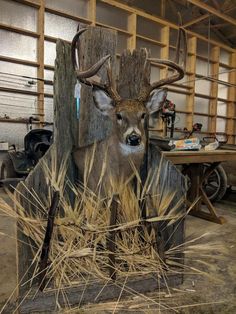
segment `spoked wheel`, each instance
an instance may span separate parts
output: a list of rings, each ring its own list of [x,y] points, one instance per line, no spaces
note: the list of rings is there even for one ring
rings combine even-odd
[[[227,188],[227,177],[225,172],[222,166],[218,165],[208,178],[203,184],[203,186],[204,190],[208,197],[211,201],[218,201],[225,195]],[[209,166],[210,168],[210,164],[204,164],[204,172]]]

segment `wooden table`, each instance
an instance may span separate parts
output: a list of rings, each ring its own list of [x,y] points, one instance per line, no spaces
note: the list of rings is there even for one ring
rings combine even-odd
[[[191,210],[190,214],[216,223],[223,224],[225,221],[224,217],[217,216],[216,210],[207,196],[203,188],[203,183],[207,180],[210,175],[219,164],[224,161],[236,161],[236,151],[229,150],[225,150],[207,151],[202,150],[198,151],[174,151],[162,152],[163,156],[172,162],[177,165],[185,165],[183,173],[189,176],[191,182],[191,186],[188,192],[187,198],[191,205],[196,199],[199,199],[196,205]],[[204,211],[201,206],[202,203],[205,204],[209,212]],[[203,171],[204,163],[210,164],[206,171]]]

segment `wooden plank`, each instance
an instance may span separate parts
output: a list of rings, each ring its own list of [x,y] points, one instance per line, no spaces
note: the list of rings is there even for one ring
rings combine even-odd
[[[55,89],[54,104],[54,143],[26,179],[23,184],[19,182],[17,189],[16,196],[26,211],[33,212],[37,211],[37,208],[28,202],[32,199],[32,195],[26,190],[25,185],[30,191],[33,187],[35,192],[44,204],[48,204],[48,192],[49,194],[47,179],[44,174],[42,167],[42,163],[46,162],[50,170],[51,165],[52,155],[55,154],[58,162],[55,171],[55,175],[59,171],[60,163],[64,159],[68,152],[72,151],[72,147],[77,144],[77,128],[76,109],[74,95],[74,88],[76,80],[73,68],[71,62],[71,54],[70,45],[60,40],[58,40],[56,48],[57,52],[57,56],[55,64],[55,68],[54,85]],[[18,240],[17,244],[18,256],[18,267],[17,272],[18,282],[25,282],[31,278],[34,265],[31,265],[32,257],[32,253],[27,243],[30,243],[28,236],[27,238],[18,228]],[[67,176],[72,183],[75,182],[75,171],[71,157],[69,155]],[[24,285],[19,285],[19,289],[18,293],[21,297],[29,287],[29,283]],[[23,194],[25,198],[21,197]]]
[[[24,29],[10,25],[5,24],[1,23],[0,24],[0,29],[6,30],[9,31],[20,34],[31,37],[36,38],[38,38],[40,36],[39,33]]]
[[[166,20],[164,20],[158,17],[147,13],[141,10],[135,8],[131,6],[129,6],[114,0],[100,0],[100,2],[105,3],[111,6],[116,7],[123,10],[128,12],[133,13],[158,23],[164,26],[166,25],[176,29],[178,29],[178,26]]]
[[[56,9],[52,8],[48,6],[45,6],[45,12],[46,12],[60,16],[71,19],[75,21],[81,22],[89,25],[93,22],[91,20],[83,17],[80,17],[76,15],[70,14],[66,12]]]
[[[214,15],[222,19],[235,26],[236,26],[236,19],[235,19],[230,16],[225,14],[214,8],[213,7],[206,4],[201,1],[197,0],[187,0],[188,2],[193,4],[198,7],[205,10]]]
[[[164,47],[166,46],[164,43],[153,39],[142,35],[137,34],[136,36],[138,39],[142,39],[143,40],[154,44],[159,46]],[[168,41],[168,36],[167,39]],[[166,38],[165,39],[166,41]]]
[[[88,17],[91,22],[91,26],[95,26],[96,22],[96,0],[89,0],[88,7]]]
[[[227,117],[234,117],[236,113],[235,106],[236,92],[236,88],[232,86],[228,88],[228,93],[227,97],[229,102],[227,105]],[[226,132],[227,134],[232,134],[235,132],[236,128],[236,124],[235,120],[227,120],[226,127]],[[236,85],[236,71],[233,71],[229,73],[229,83]],[[234,53],[232,53],[230,59],[230,66],[235,67],[236,69],[236,52]],[[230,135],[228,139],[228,143],[231,144],[235,144],[235,138],[231,135]]]
[[[167,26],[163,26],[161,30],[161,42],[165,45],[161,48],[161,52],[160,57],[162,59],[169,59],[169,46],[170,28]],[[168,68],[164,67],[166,68],[160,70],[160,79],[165,78],[167,77],[168,73]]]
[[[195,97],[195,83],[196,63],[196,57],[197,41],[196,37],[192,37],[188,39],[187,47],[188,47],[187,71],[191,72],[193,74],[188,75],[188,87],[190,87],[190,93],[186,98],[186,110],[191,113],[187,115],[186,120],[186,127],[188,130],[192,130],[193,120],[194,109]]]
[[[167,158],[162,158],[163,156],[157,146],[150,144],[149,149],[148,163],[149,163],[148,170],[149,168],[150,173],[154,173],[156,169],[161,169],[160,175],[158,181],[158,186],[152,184],[150,191],[150,195],[162,195],[163,199],[165,199],[165,194],[166,192],[169,196],[172,191],[174,196],[173,199],[165,210],[166,215],[181,199],[186,200],[187,186],[186,179]],[[185,218],[181,218],[168,227],[168,222],[161,222],[157,227],[157,231],[162,231],[162,238],[164,245],[164,252],[172,247],[179,245],[185,241]],[[176,209],[176,214],[184,214],[186,210],[186,205],[185,201]],[[181,252],[176,254],[176,258],[179,258],[180,263],[184,263],[184,257]],[[156,212],[152,210],[151,216],[158,215],[162,215],[157,208]]]
[[[218,84],[216,81],[212,81],[211,84],[210,96],[213,97],[209,102],[209,111],[208,111],[211,116],[208,120],[208,130],[213,133],[216,132],[217,112],[217,106],[218,98],[217,100],[218,92]],[[211,77],[215,79],[218,79],[219,71],[219,65],[220,47],[216,46],[212,48],[211,53],[211,59],[215,62],[210,65],[211,67]]]
[[[14,58],[6,56],[0,55],[0,61],[8,62],[10,63],[26,65],[28,66],[39,67],[39,66],[38,62],[25,60],[17,58]]]
[[[165,26],[161,28],[161,41],[163,44],[162,48],[161,49],[160,58],[168,60],[169,58],[169,42],[170,32],[170,28],[169,26]],[[158,126],[159,129],[161,129],[163,130],[159,132],[159,135],[164,137],[167,136],[166,131],[165,123],[163,119],[159,116],[156,120],[156,125],[155,123],[154,128]],[[168,68],[166,67],[160,69],[160,75],[159,79],[162,79],[167,77],[168,75]],[[168,91],[170,90],[171,92],[171,87],[168,86]]]
[[[187,193],[187,198],[191,205],[200,195],[199,187],[200,185],[200,178],[202,174],[203,170],[203,164],[197,164],[199,163],[195,164],[194,164],[186,170],[186,173],[190,180],[191,184],[191,186]],[[192,210],[195,211],[199,211],[201,207],[201,201],[199,201],[193,208]]]
[[[42,81],[44,79],[44,34],[45,14],[45,0],[40,0],[40,7],[38,11],[37,20],[37,31],[39,35],[39,37],[37,41],[37,61],[39,65],[37,69],[37,77],[41,78],[42,80],[37,80],[37,92],[39,93],[37,99],[38,97],[38,107],[37,105],[38,112],[40,119],[40,125],[41,129],[43,127],[44,119],[44,82]]]
[[[13,124],[17,123],[18,125],[18,123],[23,124],[29,124],[29,119],[22,119],[24,118],[18,119],[10,119],[0,118],[0,122],[11,123],[15,123]],[[38,125],[41,122],[37,121],[32,121],[32,124]],[[45,120],[44,124],[47,125],[52,125],[54,124],[50,122],[46,122]]]
[[[226,150],[206,151],[202,150],[203,151],[178,151],[162,152],[163,156],[174,163],[175,164],[193,163],[216,162],[221,162],[231,160],[236,160],[236,152],[228,150]]]
[[[79,116],[79,146],[82,147],[94,143],[94,141],[104,139],[109,133],[111,129],[111,122],[108,117],[106,117],[96,110],[94,110],[94,105],[92,93],[92,88],[87,86],[82,85],[81,92],[81,96]],[[94,28],[88,27],[88,30],[81,36],[79,57],[81,69],[88,69],[93,64],[106,55],[110,54],[112,58],[111,60],[112,72],[115,73],[115,61],[117,41],[116,32],[111,30],[99,28],[99,27]],[[103,83],[107,81],[106,64],[99,70],[98,74],[101,78]]]
[[[59,303],[61,307],[67,307],[74,306],[72,307],[80,306],[87,303],[93,303],[104,302],[110,300],[119,300],[117,298],[132,297],[136,294],[142,294],[146,292],[157,291],[161,288],[165,288],[167,284],[170,287],[176,287],[182,283],[182,274],[177,274],[171,275],[171,274],[164,279],[158,279],[156,275],[140,276],[133,278],[131,277],[117,280],[115,283],[112,281],[105,284],[102,282],[89,282],[85,285],[64,289],[62,291],[58,291],[58,295],[56,297],[57,291],[48,291],[43,293],[39,293],[34,297],[33,295],[35,291],[33,291],[32,295],[26,298],[22,303],[20,307],[20,314],[41,313],[54,313]]]
[[[18,2],[25,5],[33,7],[38,9],[40,6],[40,5],[37,1],[29,0],[13,0],[14,2]]]
[[[183,25],[184,28],[191,26],[202,21],[206,19],[211,15],[207,13],[207,14],[202,15],[188,22]]]
[[[12,88],[0,86],[0,91],[4,92],[21,94],[36,96],[40,95],[39,94],[38,92],[34,91],[19,89]]]
[[[136,47],[136,42],[137,24],[137,15],[134,13],[133,13],[129,15],[128,20],[128,30],[132,35],[128,38],[127,43],[127,49],[131,50],[131,51],[135,49]]]

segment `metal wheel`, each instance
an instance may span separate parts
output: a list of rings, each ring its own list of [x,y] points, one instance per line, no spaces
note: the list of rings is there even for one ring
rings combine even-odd
[[[227,177],[225,172],[222,166],[218,165],[212,173],[204,183],[203,186],[204,190],[211,201],[218,201],[223,197],[226,192],[227,188]],[[204,164],[204,172],[211,165],[209,164]]]

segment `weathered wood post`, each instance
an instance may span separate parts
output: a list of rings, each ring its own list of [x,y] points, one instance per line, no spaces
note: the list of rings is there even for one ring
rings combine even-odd
[[[111,67],[114,74],[115,72],[117,40],[117,35],[115,31],[110,30],[98,27],[87,27],[88,30],[81,36],[79,47],[79,61],[81,69],[87,69],[94,64],[105,55],[111,55]],[[105,138],[109,133],[111,129],[111,121],[97,110],[95,108],[92,93],[92,88],[88,86],[82,85],[81,88],[81,95],[79,115],[79,136],[78,147],[86,146]],[[97,74],[101,79],[102,84],[107,81],[106,63],[99,71]]]
[[[36,194],[43,204],[49,208],[51,197],[47,180],[43,171],[42,164],[46,163],[50,169],[52,165],[52,160],[56,155],[56,160],[55,177],[57,177],[61,161],[69,155],[68,162],[67,177],[72,183],[75,182],[75,169],[72,158],[70,155],[73,148],[77,143],[78,140],[76,110],[74,94],[74,88],[76,81],[71,61],[71,53],[70,44],[58,39],[56,48],[57,52],[57,57],[55,63],[54,86],[54,139],[52,145],[44,156],[39,162],[23,183],[18,184],[16,194],[19,201],[27,212],[37,213],[38,209],[33,200],[34,198],[32,191]],[[19,285],[19,294],[21,297],[29,287],[30,284],[20,285],[31,278],[33,269],[32,260],[33,258],[30,246],[30,240],[18,229],[17,236],[18,240],[17,244],[18,246],[17,252],[18,256],[18,273],[17,273]]]

